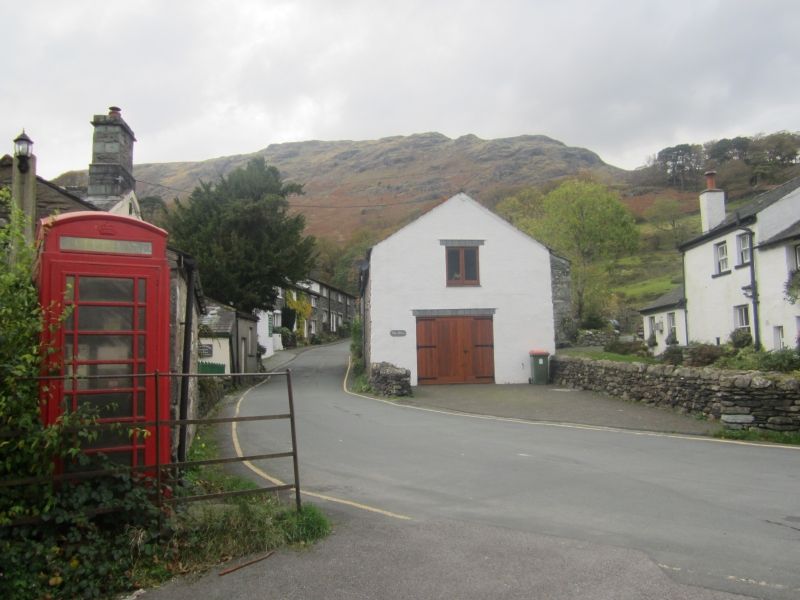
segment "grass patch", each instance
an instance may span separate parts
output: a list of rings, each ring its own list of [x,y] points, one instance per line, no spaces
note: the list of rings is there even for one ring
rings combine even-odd
[[[726,430],[724,429],[714,433],[715,438],[749,441],[769,442],[790,445],[800,445],[800,432],[783,432],[757,429],[737,430]]]
[[[367,373],[362,373],[353,377],[351,384],[351,390],[356,393],[373,393],[374,391],[371,387],[369,383],[369,379]]]
[[[624,294],[631,302],[643,302],[653,300],[673,289],[676,285],[674,282],[674,275],[663,275],[658,277],[637,281],[629,284],[616,287],[615,291]]]
[[[200,573],[234,558],[256,553],[262,553],[286,545],[304,545],[325,537],[331,530],[330,522],[321,511],[311,504],[305,504],[299,514],[292,505],[283,504],[274,494],[259,493],[253,495],[215,501],[202,501],[179,506],[167,524],[169,531],[167,538],[155,546],[147,544],[145,539],[135,531],[131,532],[131,551],[138,551],[137,546],[146,549],[131,573],[131,581],[138,587],[152,586],[176,575]],[[253,489],[260,487],[250,480],[227,472],[220,464],[193,468],[185,476],[186,486],[175,493],[191,495]],[[209,427],[203,427],[198,430],[189,452],[188,460],[202,460],[220,456],[219,448]]]
[[[590,350],[580,349],[564,348],[558,350],[557,354],[584,358],[588,358],[594,360],[606,360],[618,362],[632,363],[636,362],[648,364],[655,364],[660,362],[652,357],[644,357],[636,355],[627,355],[608,352],[601,350]]]

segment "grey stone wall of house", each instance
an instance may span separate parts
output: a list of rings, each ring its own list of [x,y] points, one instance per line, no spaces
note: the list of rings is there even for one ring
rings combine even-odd
[[[170,268],[170,371],[174,373],[182,373],[186,308],[186,304],[190,294],[194,294],[194,290],[189,290],[186,271],[179,263],[178,256],[172,251],[168,251],[168,260]],[[196,301],[194,305],[193,326],[191,341],[190,373],[197,373],[200,315]],[[199,395],[197,378],[191,376],[189,380],[187,414],[188,419],[198,418]],[[170,395],[171,419],[179,419],[181,381],[177,376],[170,379]],[[177,453],[179,429],[175,427],[172,432],[173,441],[172,445],[173,455]],[[196,431],[196,425],[187,426],[187,448],[189,447]]]
[[[371,388],[375,391],[386,396],[411,396],[412,392],[410,382],[410,370],[398,367],[386,362],[371,364],[370,368],[369,383]]]
[[[609,330],[592,330],[578,330],[575,345],[579,347],[598,346],[604,346],[610,342],[614,341],[620,337],[616,332]]]
[[[320,282],[321,293],[308,292],[314,299],[315,305],[309,318],[316,323],[316,334],[332,332],[331,321],[332,323],[331,313],[334,319],[339,315],[342,323],[352,323],[356,315],[356,301],[354,297],[342,291]]]
[[[89,168],[89,176],[88,193],[89,197],[118,197],[136,188],[133,173],[133,145],[135,141],[134,133],[123,119],[117,107],[110,107],[109,115],[95,115],[91,123],[94,127],[92,153],[92,161]]]
[[[551,253],[550,257],[552,294],[553,298],[553,312],[555,331],[555,339],[556,347],[563,347],[571,342],[572,322],[572,308],[570,262]]]
[[[800,378],[784,374],[737,371],[654,364],[612,362],[557,355],[551,358],[551,380],[556,384],[600,392],[624,399],[656,406],[669,407],[688,413],[719,419],[728,429],[744,429],[755,428],[779,431],[800,431]]]

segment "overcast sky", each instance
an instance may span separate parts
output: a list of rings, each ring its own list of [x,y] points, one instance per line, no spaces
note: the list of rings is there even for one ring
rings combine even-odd
[[[800,3],[796,0],[669,0],[370,1],[166,0],[89,1],[85,0],[10,2],[3,12],[4,65],[0,83],[0,137],[11,154],[12,142],[23,127],[34,141],[39,174],[51,179],[67,169],[86,169],[91,157],[91,117],[116,104],[138,138],[134,162],[192,161],[256,151],[272,143],[307,140],[368,139],[436,130],[454,138],[471,132],[485,139],[538,133],[597,152],[605,162],[629,169],[643,164],[650,155],[669,145],[781,130],[800,131]]]

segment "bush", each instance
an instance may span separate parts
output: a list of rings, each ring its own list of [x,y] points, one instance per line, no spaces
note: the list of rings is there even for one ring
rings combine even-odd
[[[740,349],[753,345],[753,337],[749,330],[750,329],[741,328],[733,331],[730,335],[730,341],[734,348]]]
[[[604,351],[624,355],[633,355],[642,356],[647,355],[647,347],[640,341],[627,341],[613,340],[604,345]]]
[[[658,344],[655,332],[651,332],[647,339],[646,345],[650,348],[655,348]]]
[[[279,327],[278,332],[281,336],[282,344],[284,348],[294,348],[297,344],[297,340],[294,332],[286,327]]]
[[[708,366],[713,364],[719,359],[725,355],[726,351],[726,347],[711,344],[695,343],[691,343],[684,351],[684,362],[687,366],[700,367]]]
[[[715,363],[716,367],[729,369],[789,372],[800,369],[800,358],[794,350],[781,350],[768,352],[756,350],[750,346],[739,350],[735,355],[722,357]]]
[[[679,346],[675,345],[669,345],[666,349],[659,357],[661,362],[674,365],[679,365],[683,363],[683,350]]]
[[[790,372],[800,369],[800,354],[796,350],[786,349],[760,353],[760,369],[769,371]]]
[[[352,333],[351,331],[352,327],[352,323],[345,321],[338,327],[337,332],[338,338],[342,339],[346,338],[351,337]]]
[[[352,324],[351,333],[351,352],[352,368],[354,375],[358,376],[365,372],[365,364],[363,352],[363,325],[360,319],[355,319]]]
[[[597,315],[589,315],[584,318],[580,325],[582,329],[588,329],[594,329],[592,330],[604,329],[608,327],[608,321],[604,317]]]

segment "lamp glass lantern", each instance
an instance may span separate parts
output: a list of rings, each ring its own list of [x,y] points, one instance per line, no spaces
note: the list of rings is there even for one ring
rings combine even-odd
[[[32,154],[32,148],[33,142],[27,134],[23,131],[14,141],[14,150],[15,156],[29,158]]]
[[[33,142],[23,129],[21,134],[14,140],[14,153],[18,160],[18,169],[22,174],[27,173],[29,169],[29,160],[32,156],[32,148]]]

